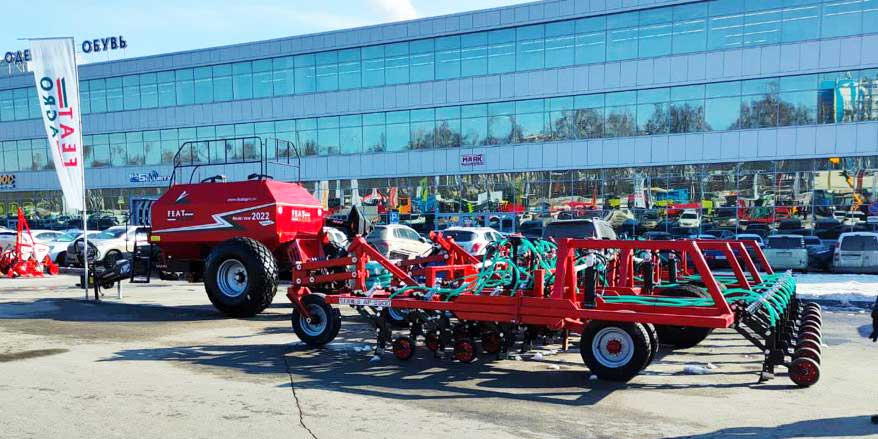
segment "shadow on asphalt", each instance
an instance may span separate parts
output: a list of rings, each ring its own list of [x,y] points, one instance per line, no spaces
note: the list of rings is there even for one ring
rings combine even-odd
[[[234,369],[247,374],[292,374],[297,389],[316,389],[406,401],[424,400],[497,398],[548,403],[569,406],[587,406],[596,404],[616,390],[631,389],[690,390],[694,388],[742,388],[755,386],[755,379],[751,382],[694,384],[690,382],[675,383],[665,376],[674,374],[647,369],[642,374],[644,378],[627,383],[615,383],[588,379],[590,374],[582,365],[556,360],[551,355],[538,362],[496,361],[486,355],[473,364],[461,364],[446,358],[434,358],[433,353],[420,346],[412,360],[404,362],[396,360],[389,351],[377,362],[369,362],[372,332],[343,327],[336,341],[321,349],[312,349],[301,343],[285,344],[194,345],[146,349],[128,349],[117,352],[111,357],[100,361],[164,361],[190,365]],[[719,371],[715,375],[737,375],[754,372]],[[287,328],[270,328],[266,333],[281,333],[291,330]],[[659,352],[658,361],[673,353]],[[561,369],[551,370],[555,364]],[[648,383],[659,379],[662,383]]]
[[[786,424],[774,427],[743,427],[727,428],[704,434],[668,437],[663,439],[755,438],[765,438],[790,439],[810,437],[829,438],[846,437],[873,436],[878,435],[878,425],[871,424],[869,415],[832,418],[814,419]]]
[[[58,321],[77,322],[173,322],[216,320],[229,319],[220,313],[211,305],[198,305],[170,306],[154,304],[138,304],[110,301],[87,301],[79,299],[53,299],[48,298],[34,301],[18,302],[7,302],[0,304],[0,320],[23,319],[49,319]],[[262,314],[244,320],[261,321],[270,321],[285,320],[290,317],[286,314]]]

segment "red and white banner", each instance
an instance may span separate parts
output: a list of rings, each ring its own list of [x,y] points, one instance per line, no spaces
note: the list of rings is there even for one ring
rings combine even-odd
[[[34,74],[42,116],[49,141],[49,147],[68,209],[83,210],[83,184],[83,151],[81,127],[81,113],[77,71],[73,39],[47,39],[31,40],[31,48],[32,60],[29,65]]]

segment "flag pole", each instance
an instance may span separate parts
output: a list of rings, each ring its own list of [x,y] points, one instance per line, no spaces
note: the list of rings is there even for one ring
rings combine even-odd
[[[83,279],[84,299],[88,301],[89,281],[88,252],[89,254],[88,241],[87,212],[87,189],[85,183],[84,145],[80,145],[81,156],[83,161],[81,164],[82,168],[81,177],[83,205],[82,213],[83,235],[83,262],[84,272]],[[77,86],[78,99],[81,107],[81,93],[79,93],[79,78],[78,63],[76,58],[75,41],[74,37],[68,37],[71,41],[73,48],[73,58],[75,79]],[[79,121],[79,132],[81,136],[83,132],[82,123],[82,118],[80,114]],[[96,291],[94,300],[99,300]]]

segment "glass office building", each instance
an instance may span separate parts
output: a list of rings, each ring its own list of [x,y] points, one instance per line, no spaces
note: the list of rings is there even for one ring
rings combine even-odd
[[[507,230],[526,218],[593,215],[595,211],[620,211],[620,220],[654,213],[665,219],[687,209],[700,209],[706,223],[780,222],[794,217],[812,222],[823,217],[852,222],[878,213],[878,0],[548,0],[540,2],[362,28],[80,66],[89,205],[96,210],[125,211],[129,196],[159,194],[167,185],[176,152],[187,141],[189,160],[203,165],[258,155],[289,161],[292,151],[262,151],[249,140],[224,142],[218,146],[212,139],[259,137],[285,139],[297,145],[299,167],[275,168],[275,178],[304,181],[329,207],[378,203],[380,210],[425,215],[437,223],[490,221]],[[50,217],[64,211],[41,122],[31,74],[0,76],[0,175],[15,175],[15,185],[0,188],[0,216],[24,206],[31,216]],[[227,165],[223,170],[230,178],[244,178],[250,170]]]

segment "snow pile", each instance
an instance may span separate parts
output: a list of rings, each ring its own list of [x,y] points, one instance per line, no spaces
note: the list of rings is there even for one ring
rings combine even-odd
[[[711,369],[707,367],[698,365],[686,365],[683,370],[683,374],[690,375],[705,375],[711,373]]]
[[[806,274],[794,274],[797,285],[797,294],[801,297],[807,299],[816,299],[837,301],[841,303],[858,302],[874,302],[878,291],[878,275],[862,274],[840,274],[818,273],[810,273]]]

